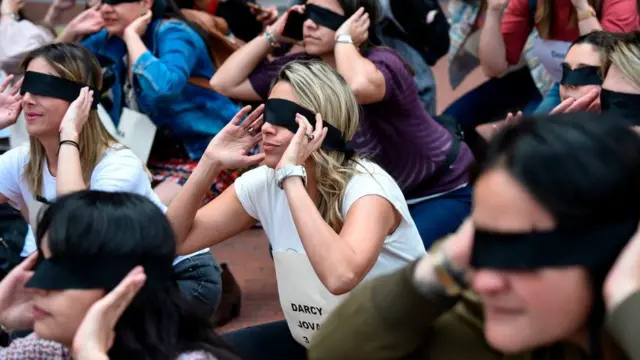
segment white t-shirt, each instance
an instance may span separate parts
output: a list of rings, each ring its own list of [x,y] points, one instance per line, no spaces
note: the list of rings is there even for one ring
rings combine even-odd
[[[167,208],[160,200],[152,189],[149,177],[141,161],[131,150],[124,148],[109,148],[92,173],[90,181],[90,189],[111,192],[127,192],[141,195],[149,199],[165,212]],[[13,149],[0,156],[0,193],[9,199],[9,203],[29,219],[30,227],[21,256],[27,256],[37,250],[32,228],[37,225],[38,216],[44,203],[36,199],[29,189],[28,185],[23,176],[24,170],[30,158],[29,146],[25,145]],[[51,175],[45,158],[43,169],[43,180],[42,197],[48,202],[53,202],[56,197],[56,178]],[[182,260],[187,257],[176,257],[174,264]],[[205,249],[197,253],[209,250]]]
[[[318,330],[327,314],[343,299],[344,295],[336,296],[330,293],[322,283],[311,266],[293,220],[285,192],[277,186],[273,169],[263,166],[245,173],[235,181],[236,194],[244,209],[249,215],[260,221],[272,246],[280,300],[283,311],[293,337],[301,344],[305,346],[309,343],[314,332]],[[408,206],[400,189],[392,177],[376,164],[362,160],[357,172],[347,185],[341,207],[344,218],[350,207],[359,199],[368,195],[377,195],[388,200],[402,216],[402,221],[396,230],[386,238],[380,254],[375,264],[362,281],[391,272],[423,256],[426,252],[421,238],[409,212]]]

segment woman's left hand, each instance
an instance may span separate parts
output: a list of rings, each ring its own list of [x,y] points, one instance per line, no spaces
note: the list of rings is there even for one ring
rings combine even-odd
[[[77,141],[79,135],[85,123],[87,122],[93,101],[94,92],[87,87],[84,87],[75,101],[71,103],[60,125],[60,141],[67,140]]]
[[[337,39],[340,35],[346,34],[350,35],[354,45],[359,46],[368,40],[370,21],[369,14],[365,12],[364,8],[362,7],[356,11],[349,19],[344,22],[336,32],[335,38]]]
[[[101,299],[94,303],[86,314],[74,336],[72,350],[73,359],[82,360],[91,360],[105,358],[108,351],[113,344],[115,336],[115,326],[123,313],[144,284],[146,280],[146,276],[142,267],[138,266],[131,271],[116,287]]]
[[[136,35],[139,37],[143,35],[146,31],[151,21],[152,17],[152,11],[150,10],[137,18],[127,26],[123,33],[125,38],[131,35]]]
[[[618,257],[615,263],[609,271],[604,283],[603,292],[606,307],[607,311],[611,312],[629,296],[640,290],[640,227],[627,244]]]
[[[322,116],[318,113],[316,116],[316,121],[315,130],[305,117],[299,114],[296,115],[296,122],[300,125],[298,129],[284,153],[276,168],[279,169],[287,165],[304,165],[306,161],[313,152],[320,148],[326,136],[328,129],[323,127]]]

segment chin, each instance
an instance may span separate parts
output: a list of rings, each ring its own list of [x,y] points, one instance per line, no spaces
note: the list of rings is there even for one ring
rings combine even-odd
[[[306,53],[313,56],[319,56],[327,53],[332,52],[332,48],[328,48],[320,44],[313,43],[309,43],[305,42],[304,47]]]
[[[532,341],[526,332],[519,331],[514,327],[495,326],[495,327],[485,325],[485,330],[484,332],[487,343],[493,348],[505,354],[514,354],[534,349],[542,345],[542,342]],[[514,334],[519,334],[518,336],[514,336]]]
[[[39,337],[46,340],[53,341],[63,344],[66,344],[67,342],[61,335],[60,329],[53,324],[51,318],[47,318],[35,321],[33,329],[34,333]]]

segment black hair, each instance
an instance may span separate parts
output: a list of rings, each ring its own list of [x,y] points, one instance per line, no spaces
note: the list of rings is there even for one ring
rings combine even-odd
[[[552,215],[557,226],[574,228],[626,220],[637,222],[640,217],[640,136],[631,127],[630,122],[615,117],[590,113],[575,113],[526,118],[522,122],[502,130],[490,142],[484,166],[484,171],[497,167],[507,170]],[[604,319],[605,309],[601,290],[606,276],[619,253],[611,258],[604,259],[596,266],[588,268],[593,294],[593,305],[589,318],[591,357],[598,360],[601,356],[600,333]]]
[[[579,44],[589,44],[594,46],[600,49],[606,49],[610,48],[613,42],[614,38],[613,34],[603,31],[592,31],[592,32],[582,35],[573,42],[571,46]]]
[[[48,233],[48,246],[52,256],[130,256],[137,255],[161,267],[171,269],[176,249],[174,233],[168,221],[160,209],[152,202],[143,196],[127,193],[112,193],[96,191],[80,191],[60,198],[45,211],[37,227],[37,243],[40,250],[44,235]],[[198,311],[194,304],[181,294],[176,282],[172,281],[164,286],[143,286],[116,325],[114,343],[108,355],[113,359],[157,360],[174,360],[182,353],[192,351],[205,351],[221,359],[239,359],[225,342],[214,333],[213,326],[207,315]]]

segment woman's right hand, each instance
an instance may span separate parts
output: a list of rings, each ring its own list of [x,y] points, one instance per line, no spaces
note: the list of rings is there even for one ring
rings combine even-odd
[[[264,158],[264,154],[247,155],[248,151],[260,142],[262,138],[260,130],[263,122],[263,115],[264,105],[261,105],[249,114],[251,106],[246,106],[240,110],[228,124],[211,140],[202,158],[224,169],[237,168],[245,168],[260,163]],[[243,120],[248,113],[249,115]]]
[[[104,20],[101,14],[96,8],[101,4],[99,3],[82,12],[69,22],[65,29],[66,32],[76,37],[86,36],[100,31],[104,25]]]
[[[22,79],[12,87],[6,94],[5,91],[14,78],[14,75],[8,75],[0,85],[0,129],[3,129],[14,124],[17,120],[22,108],[22,96],[18,93],[22,84]]]
[[[283,36],[284,29],[287,22],[289,13],[293,11],[296,11],[302,14],[305,10],[304,5],[294,5],[287,11],[270,26],[265,30],[268,32],[273,36],[274,36],[277,41],[281,43],[298,43],[300,40],[291,39]]]
[[[33,316],[32,312],[33,304],[33,292],[24,286],[30,280],[34,273],[32,269],[36,263],[38,254],[34,253],[13,269],[9,273],[0,283],[0,324],[12,330],[24,330],[31,329],[33,325]]]
[[[563,101],[550,112],[550,114],[556,114],[577,112],[581,112],[585,111],[600,113],[600,101],[599,103],[600,89],[594,89],[588,93],[578,99],[575,99],[571,97],[568,98]]]

